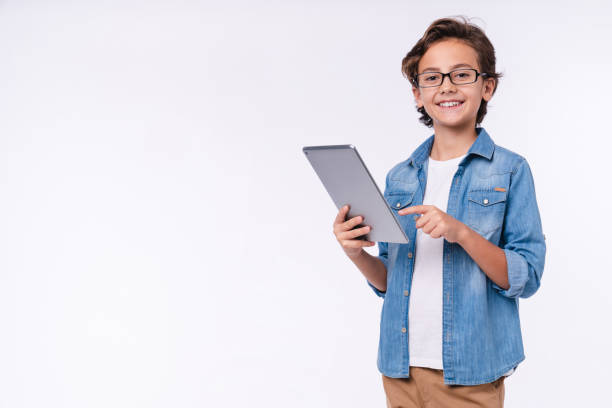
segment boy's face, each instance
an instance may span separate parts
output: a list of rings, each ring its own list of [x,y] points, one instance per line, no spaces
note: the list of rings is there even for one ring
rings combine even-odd
[[[489,101],[493,94],[495,79],[478,76],[477,81],[469,84],[456,85],[451,83],[450,79],[447,75],[440,86],[435,87],[417,88],[413,86],[412,90],[418,107],[424,107],[426,112],[433,119],[434,130],[443,128],[460,130],[468,127],[475,127],[476,117],[482,99]],[[446,73],[459,68],[473,68],[480,72],[477,53],[473,48],[462,41],[454,38],[437,41],[431,46],[421,58],[418,65],[418,74],[425,72],[433,71]],[[444,101],[460,101],[460,106],[444,107],[439,104]]]

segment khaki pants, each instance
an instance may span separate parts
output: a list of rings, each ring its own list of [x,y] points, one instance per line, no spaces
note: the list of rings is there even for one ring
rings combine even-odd
[[[429,368],[411,366],[409,370],[410,378],[392,378],[382,375],[383,385],[386,394],[387,408],[461,408],[466,407],[503,408],[504,394],[504,376],[490,383],[475,385],[447,385],[443,383],[443,371]]]

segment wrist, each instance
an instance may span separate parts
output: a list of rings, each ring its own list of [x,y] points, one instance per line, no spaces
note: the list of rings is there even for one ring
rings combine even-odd
[[[461,223],[461,226],[458,233],[457,238],[457,243],[462,246],[465,244],[467,240],[469,240],[472,230],[470,227],[463,223]]]
[[[345,251],[348,257],[352,260],[356,260],[360,258],[364,255],[365,252],[363,248],[360,248],[358,252],[354,253],[349,253]]]

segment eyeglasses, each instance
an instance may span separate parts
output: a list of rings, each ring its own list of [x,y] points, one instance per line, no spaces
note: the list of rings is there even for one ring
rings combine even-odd
[[[462,85],[476,82],[480,75],[484,78],[490,76],[486,73],[480,73],[475,69],[457,69],[447,73],[435,72],[427,72],[416,75],[415,80],[419,88],[434,87],[439,86],[443,83],[444,77],[448,76],[451,82],[456,85]]]

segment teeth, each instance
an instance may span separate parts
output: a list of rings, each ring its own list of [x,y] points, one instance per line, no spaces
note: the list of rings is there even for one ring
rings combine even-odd
[[[448,107],[460,105],[460,102],[442,102],[444,103],[440,103],[440,106]]]

